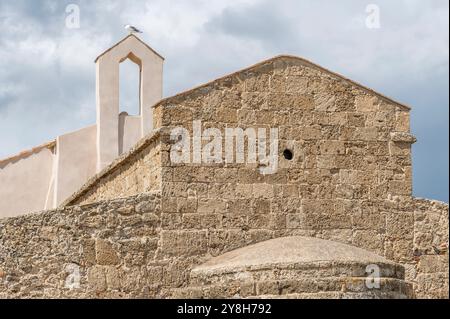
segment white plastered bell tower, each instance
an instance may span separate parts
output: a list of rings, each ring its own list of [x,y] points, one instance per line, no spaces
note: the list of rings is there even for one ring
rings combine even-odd
[[[97,171],[101,170],[108,165],[120,155],[119,148],[119,140],[124,136],[120,136],[119,127],[119,73],[120,63],[128,59],[137,64],[140,70],[140,95],[139,100],[140,118],[138,132],[139,138],[143,137],[152,131],[153,119],[152,106],[162,99],[162,79],[164,58],[152,49],[132,33],[99,56],[96,60],[96,100],[97,122]]]

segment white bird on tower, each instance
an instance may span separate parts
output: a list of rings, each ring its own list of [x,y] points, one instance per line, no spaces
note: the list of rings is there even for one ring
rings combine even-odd
[[[130,34],[137,33],[144,33],[135,27],[131,25],[127,24],[125,27],[125,28]]]

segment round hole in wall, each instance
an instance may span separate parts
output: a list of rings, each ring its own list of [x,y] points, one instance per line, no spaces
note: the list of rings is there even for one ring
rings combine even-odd
[[[286,160],[292,160],[293,158],[293,154],[291,150],[287,149],[286,149],[283,151],[283,155]]]

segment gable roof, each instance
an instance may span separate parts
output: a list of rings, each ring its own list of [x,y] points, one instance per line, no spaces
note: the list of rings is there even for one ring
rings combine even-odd
[[[152,107],[156,107],[162,104],[174,102],[178,100],[187,98],[189,95],[198,93],[200,94],[207,88],[236,77],[263,66],[277,61],[286,60],[293,60],[304,65],[323,72],[334,76],[342,80],[359,88],[369,94],[374,95],[387,102],[393,104],[409,111],[411,109],[408,105],[404,104],[371,89],[338,73],[329,70],[321,66],[303,58],[296,56],[283,54],[285,55],[279,55],[250,66],[239,70],[216,79],[188,90],[163,99],[157,103]]]
[[[147,48],[163,60],[164,60],[164,57],[163,57],[157,52],[153,49],[147,44],[134,34],[130,34],[124,38],[108,49],[106,50],[97,57],[94,62],[96,63],[101,57],[112,50],[116,47],[118,46],[129,38],[131,37],[136,39],[137,40]]]

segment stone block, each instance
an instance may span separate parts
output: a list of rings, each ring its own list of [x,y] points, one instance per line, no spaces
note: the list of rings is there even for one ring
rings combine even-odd
[[[180,213],[162,213],[161,216],[161,228],[169,230],[174,230],[182,228],[182,214]]]
[[[282,93],[286,92],[287,88],[287,80],[285,76],[281,75],[275,75],[271,77],[270,82],[270,91],[273,92]]]
[[[303,93],[303,94],[308,92],[308,79],[304,77],[300,76],[288,76],[286,80],[286,91],[289,93]]]
[[[389,147],[390,155],[393,156],[409,156],[411,153],[411,143],[409,142],[391,142],[389,143]]]
[[[378,128],[374,127],[356,127],[354,133],[353,137],[355,140],[370,141],[376,141],[378,138]]]
[[[120,271],[117,269],[113,267],[106,267],[105,270],[105,275],[106,285],[109,291],[110,290],[118,290],[121,288],[121,284]]]
[[[96,239],[95,242],[96,260],[98,265],[115,265],[119,263],[120,261],[118,256],[111,242],[101,239]]]
[[[304,228],[305,224],[305,220],[304,222],[305,217],[303,214],[299,213],[293,214],[291,213],[286,215],[286,228],[291,229],[299,229]]]
[[[253,184],[253,195],[255,198],[259,198],[270,199],[274,197],[274,189],[273,185],[269,184],[257,183],[258,184]]]
[[[256,287],[254,282],[243,282],[239,284],[240,290],[240,291],[239,295],[242,297],[248,297],[255,296],[256,291]]]
[[[420,257],[419,262],[417,268],[418,271],[422,273],[448,273],[449,268],[449,256],[447,255],[424,255]]]
[[[374,112],[378,110],[378,99],[375,97],[367,95],[360,95],[355,98],[356,110],[359,112]]]
[[[414,246],[412,240],[404,239],[392,239],[386,234],[385,241],[384,249],[385,251],[384,256],[389,259],[398,262],[406,263],[414,261],[414,256],[413,252]]]
[[[350,229],[352,224],[351,219],[351,213],[344,211],[339,211],[335,209],[335,202],[332,200],[302,200],[302,212],[305,216],[304,219],[305,229]]]
[[[87,267],[92,266],[96,264],[96,257],[95,240],[89,239],[83,239],[81,244],[82,256],[83,266]]]
[[[264,281],[261,281],[256,283],[256,294],[261,296],[266,295],[279,295],[280,293],[280,289],[279,285],[277,281],[273,281],[268,280]]]
[[[198,200],[198,213],[221,213],[225,212],[226,208],[226,201],[217,198],[203,199],[203,198]]]
[[[382,235],[375,230],[356,230],[353,235],[352,244],[358,247],[363,248],[367,250],[375,252],[381,256],[384,252],[384,239]]]
[[[330,94],[327,92],[321,92],[317,94],[316,94],[314,99],[315,101],[315,109],[316,111],[325,112],[335,112],[336,110],[336,103],[335,105],[336,98],[334,95]]]
[[[312,127],[301,127],[294,131],[293,134],[295,136],[302,140],[318,140],[322,138],[322,131],[320,126],[316,126]]]
[[[395,130],[399,132],[409,132],[410,130],[410,119],[409,112],[405,111],[398,111],[396,113]]]
[[[213,214],[209,213],[205,214],[191,213],[193,214],[183,214],[182,219],[182,228],[187,229],[213,229],[222,227],[222,222],[223,214]]]
[[[414,214],[407,212],[393,212],[386,214],[386,234],[389,238],[394,239],[404,239],[404,240],[408,239],[412,242],[414,235]]]
[[[177,211],[183,214],[189,213],[193,213],[197,211],[198,206],[198,202],[197,198],[193,197],[194,198],[178,198],[177,201]]]
[[[250,109],[240,109],[237,114],[238,118],[238,123],[241,125],[250,125],[255,124],[256,114],[254,110]]]
[[[350,244],[352,243],[352,238],[353,234],[351,229],[325,229],[318,231],[315,235],[315,237],[338,242]]]
[[[242,106],[244,109],[257,110],[261,110],[268,109],[268,93],[264,93],[244,92],[242,95]]]
[[[245,81],[245,91],[248,92],[268,92],[269,90],[269,83],[270,79],[269,75],[265,74],[249,74],[249,75]]]
[[[104,291],[107,289],[106,279],[104,267],[100,266],[94,266],[90,268],[89,268],[87,272],[88,282],[89,287],[94,290],[99,292]]]
[[[159,252],[157,252],[163,256],[192,256],[204,254],[207,250],[207,231],[185,230],[181,231],[163,230],[161,232]]]
[[[216,120],[225,123],[229,123],[234,124],[232,123],[237,123],[238,121],[237,111],[234,109],[219,108],[217,111]]]
[[[340,141],[322,141],[320,144],[319,148],[320,154],[325,155],[344,154],[345,154],[345,146],[344,142]]]
[[[351,112],[347,114],[348,117],[347,122],[349,126],[354,127],[365,127],[366,115],[362,113],[357,113]]]
[[[237,183],[235,187],[236,196],[239,198],[249,198],[253,196],[253,184],[245,184]]]

